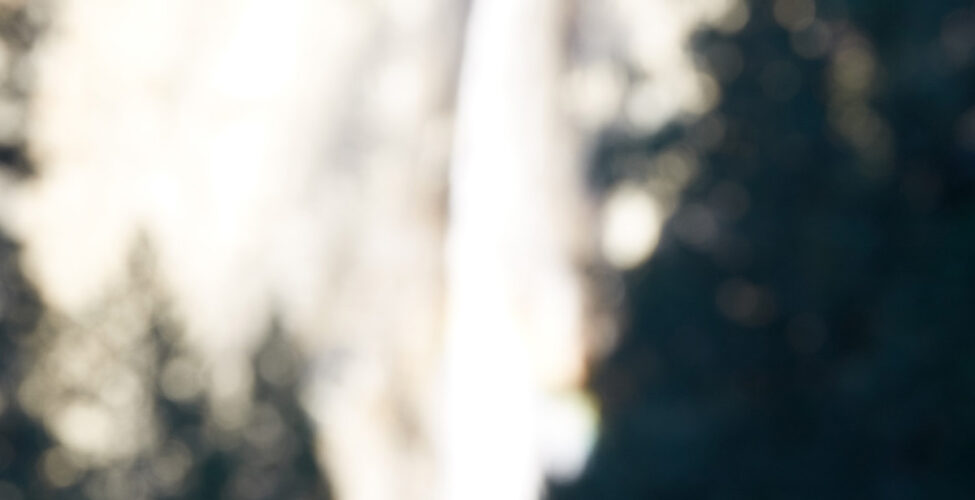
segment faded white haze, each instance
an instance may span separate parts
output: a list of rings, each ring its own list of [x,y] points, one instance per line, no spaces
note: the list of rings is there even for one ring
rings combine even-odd
[[[151,386],[137,347],[159,302],[186,331],[178,340],[187,363],[162,368],[172,379],[162,389],[175,399],[207,394],[219,432],[233,434],[254,408],[248,397],[254,376],[247,361],[275,318],[309,358],[302,401],[316,428],[319,463],[328,471],[339,500],[499,499],[530,500],[540,495],[544,471],[565,479],[577,473],[598,430],[597,409],[581,389],[591,348],[588,336],[610,335],[591,319],[594,298],[579,266],[601,260],[621,270],[638,265],[653,252],[661,226],[696,169],[693,156],[676,149],[651,160],[667,164],[667,179],[635,179],[609,192],[604,201],[586,198],[585,163],[597,133],[610,127],[649,134],[668,122],[707,112],[720,98],[717,83],[694,67],[686,47],[688,36],[705,22],[733,32],[747,21],[747,11],[733,0],[620,0],[565,2],[550,0],[389,0],[61,0],[50,4],[52,23],[31,55],[35,75],[25,132],[40,175],[30,181],[0,181],[0,223],[24,244],[24,266],[47,304],[50,339],[18,397],[82,463],[78,467],[108,467],[158,444],[146,403]],[[202,374],[191,374],[190,359],[201,360]],[[414,423],[407,440],[399,418]]]

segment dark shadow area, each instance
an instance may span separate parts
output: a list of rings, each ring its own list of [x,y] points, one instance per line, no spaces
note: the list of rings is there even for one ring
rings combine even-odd
[[[36,326],[41,312],[41,307],[35,291],[28,284],[20,272],[17,260],[19,248],[0,232],[0,498],[15,500],[30,498],[48,498],[45,487],[38,474],[37,467],[40,457],[44,450],[51,446],[52,440],[40,424],[28,416],[17,404],[15,396],[25,369],[24,344]]]
[[[654,138],[606,137],[591,177],[598,190],[620,181],[619,159],[635,154],[651,157],[666,147],[684,147],[698,157],[701,172],[687,188],[651,260],[624,277],[626,292],[623,337],[617,349],[591,377],[591,386],[602,402],[604,429],[588,468],[575,484],[552,487],[551,499],[968,498],[975,490],[975,356],[975,308],[975,8],[963,1],[820,0],[815,3],[816,22],[800,17],[807,3],[751,1],[751,21],[732,37],[702,32],[694,44],[700,64],[721,81],[723,97],[717,109],[689,126],[676,125]]]
[[[27,5],[20,5],[16,2],[0,4],[0,41],[3,45],[4,73],[0,79],[0,103],[3,107],[2,126],[0,126],[0,172],[8,173],[19,178],[29,177],[36,173],[27,152],[26,129],[27,101],[26,97],[32,85],[33,71],[28,53],[32,50],[41,32],[47,28],[49,21],[46,17],[48,11],[40,6],[45,0],[34,2],[34,9]]]

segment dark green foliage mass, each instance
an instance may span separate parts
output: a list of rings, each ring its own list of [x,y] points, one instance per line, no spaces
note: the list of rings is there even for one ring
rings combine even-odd
[[[722,100],[711,116],[652,138],[608,136],[592,176],[598,190],[617,182],[613,159],[637,151],[650,156],[673,145],[691,148],[699,157],[702,172],[686,191],[651,260],[625,276],[626,318],[621,344],[590,380],[604,406],[604,429],[586,473],[576,484],[553,486],[554,499],[969,498],[975,490],[975,335],[975,11],[969,1],[819,0],[816,13],[828,31],[822,54],[802,49],[809,30],[792,34],[777,23],[772,2],[753,1],[749,25],[732,37],[702,32],[695,43],[702,65],[723,80]],[[720,126],[720,137],[701,147],[695,136],[702,123]],[[873,76],[863,89],[837,73],[862,71],[865,64]],[[740,72],[721,78],[730,54],[741,58]]]

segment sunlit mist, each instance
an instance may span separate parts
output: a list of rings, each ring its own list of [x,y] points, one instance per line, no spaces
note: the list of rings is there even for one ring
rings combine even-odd
[[[0,224],[21,246],[19,263],[45,308],[28,342],[31,360],[15,393],[0,392],[0,415],[13,402],[41,423],[53,441],[40,459],[40,477],[54,488],[106,500],[175,497],[201,466],[196,457],[248,449],[270,461],[300,458],[306,445],[338,500],[541,498],[549,481],[566,483],[582,473],[600,432],[599,405],[586,386],[591,367],[615,333],[613,306],[589,271],[606,266],[609,274],[633,269],[650,260],[672,215],[677,236],[704,246],[715,238],[716,224],[707,207],[675,214],[683,191],[700,173],[697,152],[677,146],[621,159],[629,175],[602,194],[585,184],[596,145],[605,134],[652,136],[671,123],[694,124],[722,102],[721,77],[692,58],[691,36],[703,28],[733,34],[749,23],[749,8],[737,0],[562,2],[551,0],[426,0],[362,2],[351,0],[62,0],[0,3],[37,27],[36,39],[24,47],[0,46],[0,68],[24,87],[20,106],[0,99],[0,136],[24,141],[32,172],[0,176]],[[832,118],[840,135],[864,155],[881,161],[889,145],[889,130],[867,101],[875,76],[871,47],[849,32],[829,58]],[[776,1],[774,18],[795,35],[796,51],[818,52],[813,1]],[[746,322],[763,322],[764,295],[750,284],[734,282],[717,298],[721,310]],[[241,473],[226,498],[265,498],[276,487]],[[202,429],[189,437],[165,426],[176,412]],[[721,138],[723,123],[705,118],[698,129],[701,142]],[[731,185],[720,198],[746,211],[748,194]],[[287,431],[307,418],[311,435]]]

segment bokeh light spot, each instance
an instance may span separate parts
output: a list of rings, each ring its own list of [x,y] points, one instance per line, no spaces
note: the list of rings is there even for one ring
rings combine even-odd
[[[603,210],[602,235],[602,253],[609,263],[620,269],[630,269],[640,264],[649,256],[656,246],[661,228],[661,218],[660,211],[655,202],[645,190],[631,184],[625,184],[618,187],[610,194]]]

